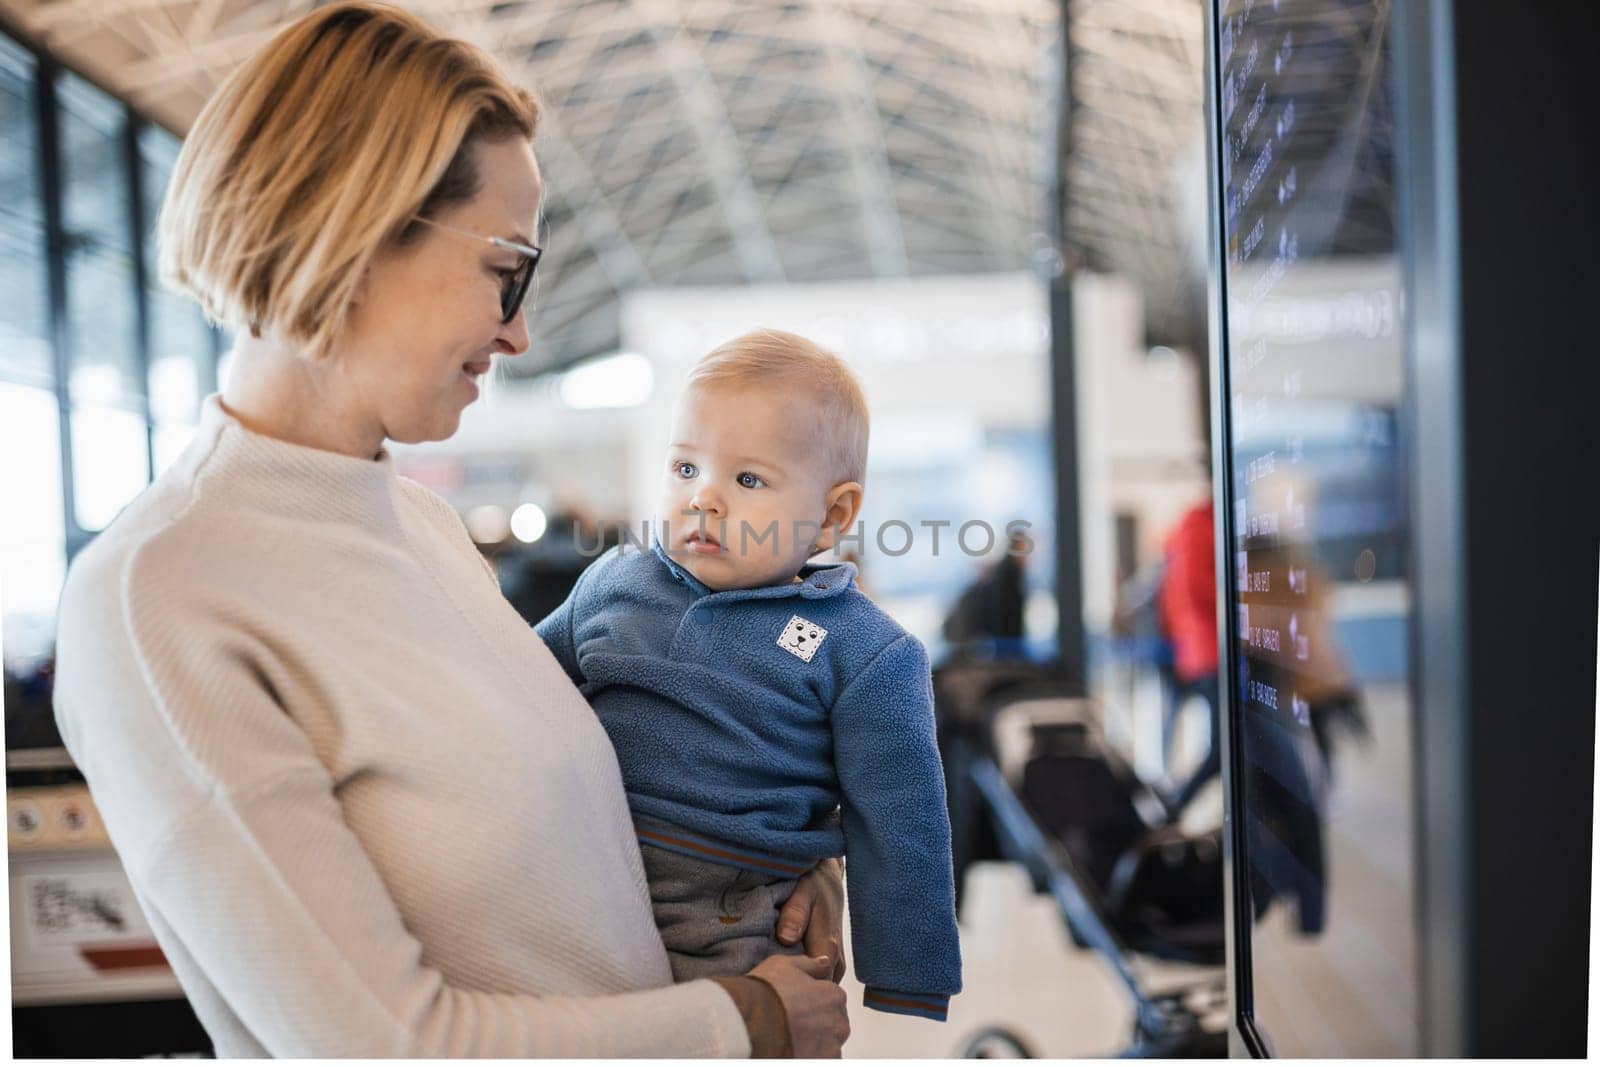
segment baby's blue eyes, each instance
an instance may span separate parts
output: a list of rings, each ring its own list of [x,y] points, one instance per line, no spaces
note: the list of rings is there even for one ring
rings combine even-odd
[[[767,485],[761,477],[749,472],[741,472],[736,479],[737,484],[742,488],[751,489],[761,488]],[[675,468],[678,478],[687,480],[695,477],[698,473],[696,466],[688,462],[679,462]]]

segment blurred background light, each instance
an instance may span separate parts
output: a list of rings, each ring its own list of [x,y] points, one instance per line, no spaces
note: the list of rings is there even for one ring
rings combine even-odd
[[[548,525],[548,520],[544,509],[533,503],[523,503],[512,513],[510,524],[511,532],[520,541],[526,544],[531,544],[541,539],[545,533]]]
[[[498,544],[506,538],[511,528],[504,509],[495,505],[481,505],[468,510],[465,516],[465,524],[474,542],[484,545]]]

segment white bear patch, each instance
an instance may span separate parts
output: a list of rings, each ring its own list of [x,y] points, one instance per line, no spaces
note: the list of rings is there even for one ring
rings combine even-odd
[[[795,614],[785,626],[776,643],[805,662],[810,662],[828,631],[817,625]]]

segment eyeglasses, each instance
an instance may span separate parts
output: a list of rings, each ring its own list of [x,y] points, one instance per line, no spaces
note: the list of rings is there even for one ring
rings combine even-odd
[[[445,225],[421,216],[413,216],[414,220],[457,235],[487,242],[497,247],[518,253],[521,257],[516,267],[510,272],[502,272],[501,295],[502,324],[510,324],[525,301],[534,271],[542,255],[542,248],[497,237],[485,236]]]

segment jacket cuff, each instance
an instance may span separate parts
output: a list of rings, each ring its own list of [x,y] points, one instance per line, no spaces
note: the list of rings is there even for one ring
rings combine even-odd
[[[946,1021],[950,996],[946,994],[907,992],[869,986],[865,989],[864,1004],[867,1008],[889,1013],[915,1016],[941,1022]]]

